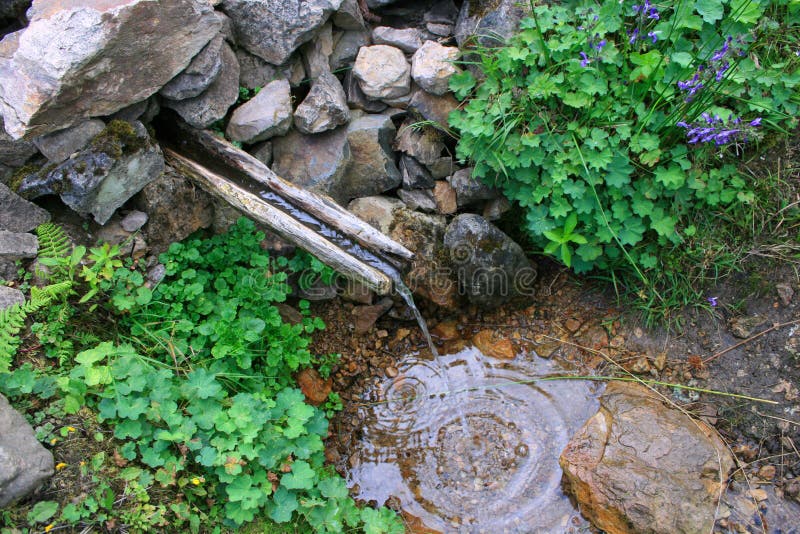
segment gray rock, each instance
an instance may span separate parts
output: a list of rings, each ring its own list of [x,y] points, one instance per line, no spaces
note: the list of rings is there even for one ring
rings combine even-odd
[[[273,150],[271,141],[267,141],[256,145],[249,150],[249,153],[255,157],[266,166],[270,166],[272,162],[272,158]]]
[[[459,11],[452,0],[440,0],[433,5],[424,15],[423,20],[426,24],[428,23],[454,25],[458,17]]]
[[[105,129],[105,123],[99,119],[88,120],[66,129],[48,134],[34,139],[34,143],[42,154],[52,163],[59,163],[70,157],[74,153],[85,147],[91,140]]]
[[[445,147],[441,139],[441,134],[434,129],[426,126],[420,128],[413,126],[414,121],[407,119],[399,129],[395,143],[396,149],[416,159],[420,162],[426,165],[431,165],[435,163],[439,160],[441,154]]]
[[[286,136],[273,139],[273,171],[280,176],[300,186],[332,196],[336,200],[342,202],[346,199],[335,196],[351,157],[350,145],[347,140],[347,128],[340,128],[314,135],[307,135],[292,129]]]
[[[315,80],[324,73],[331,70],[330,63],[330,59],[333,52],[333,40],[332,25],[329,21],[319,29],[316,37],[300,47],[300,51],[303,62],[305,72],[309,78]]]
[[[130,212],[120,221],[120,225],[124,231],[132,233],[142,228],[148,222],[148,215],[142,211],[134,210]]]
[[[449,37],[453,34],[454,28],[453,24],[448,24],[426,23],[426,28],[429,33],[434,36],[439,37]]]
[[[232,21],[238,44],[273,65],[282,65],[299,46],[315,37],[317,31],[340,6],[343,0],[223,0],[223,9]]]
[[[455,28],[455,38],[460,48],[465,48],[470,38],[474,37],[481,46],[496,46],[503,43],[517,31],[520,20],[531,12],[527,3],[516,0],[497,0],[489,3],[484,0],[465,0],[461,7]]]
[[[448,181],[455,191],[457,197],[458,207],[461,208],[477,202],[497,198],[500,194],[496,188],[489,186],[477,179],[472,177],[472,168],[470,167],[458,171],[448,178]]]
[[[412,81],[410,91],[406,94],[399,97],[393,98],[385,98],[380,100],[385,104],[391,108],[400,109],[406,110],[411,99],[415,91],[419,90],[416,85]]]
[[[536,277],[536,271],[525,256],[522,248],[501,231],[482,217],[474,214],[461,214],[454,218],[448,227],[444,237],[444,244],[448,251],[450,260],[457,273],[460,289],[471,303],[489,308],[497,307],[516,297],[532,295],[532,284]]]
[[[210,41],[181,73],[167,83],[158,93],[166,98],[173,100],[182,100],[198,96],[210,86],[220,73],[223,65],[222,58],[222,47],[224,36],[220,33]]]
[[[54,460],[52,454],[36,439],[34,431],[23,416],[12,408],[4,396],[0,394],[0,508],[4,508],[34,491],[54,473]]]
[[[369,196],[355,199],[348,204],[347,208],[350,212],[371,225],[383,233],[388,235],[394,223],[394,215],[396,210],[405,208],[404,203],[398,199],[384,196]]]
[[[352,155],[352,159],[345,172],[337,198],[351,198],[375,195],[398,186],[401,182],[401,174],[394,161],[392,146],[396,129],[390,118],[384,115],[366,115],[351,122],[347,129],[347,137]]]
[[[152,254],[156,255],[167,250],[170,244],[184,239],[197,230],[211,226],[214,218],[213,198],[188,179],[168,166],[163,174],[146,186],[134,197],[133,202],[138,209],[148,214],[148,224],[142,229]],[[180,205],[180,210],[176,209]]]
[[[233,51],[227,43],[222,44],[222,69],[217,77],[206,90],[196,97],[179,101],[164,100],[163,105],[174,110],[189,124],[197,128],[206,128],[226,115],[229,108],[237,101],[239,94],[239,66]]]
[[[411,76],[422,89],[434,95],[442,95],[449,91],[449,78],[461,70],[453,63],[460,56],[459,48],[444,46],[434,41],[426,41],[421,48],[414,53],[412,60]]]
[[[381,101],[371,100],[366,97],[360,87],[358,80],[353,76],[352,71],[348,71],[345,76],[343,86],[347,96],[347,103],[350,108],[356,108],[371,113],[377,113],[386,109],[387,105]]]
[[[397,191],[398,197],[404,202],[409,209],[416,211],[420,211],[432,213],[437,211],[437,205],[432,192],[430,189],[415,189],[409,190],[401,189]]]
[[[440,96],[435,95],[423,90],[416,90],[413,94],[408,104],[408,109],[429,121],[432,121],[440,125],[442,130],[448,129],[449,125],[448,120],[449,116],[458,106],[458,102],[450,92],[446,93]]]
[[[335,71],[348,67],[354,63],[360,48],[370,44],[369,34],[363,30],[355,30],[351,31],[346,31],[339,34],[334,38],[334,47],[330,59],[330,70]]]
[[[343,0],[338,10],[332,17],[333,23],[338,27],[345,30],[365,30],[365,24],[361,10],[358,4],[358,0]]]
[[[294,124],[301,133],[314,134],[333,129],[349,121],[350,115],[345,93],[338,79],[326,70],[315,80],[307,96],[294,112]]]
[[[394,3],[398,0],[366,0],[367,6],[372,9],[384,7]]]
[[[38,0],[28,12],[30,22],[27,28],[7,36],[0,44],[0,111],[5,119],[6,129],[13,138],[39,136],[71,126],[87,118],[107,115],[150,96],[186,67],[194,56],[218,33],[220,24],[209,3],[198,0],[179,0],[111,2],[98,0],[65,3],[58,0]]]
[[[434,179],[438,179],[445,178],[449,176],[460,169],[460,167],[454,164],[452,157],[448,156],[443,156],[430,163],[425,165]]]
[[[4,184],[0,184],[0,217],[0,231],[17,232],[27,232],[31,231],[41,224],[50,220],[50,215],[47,211],[32,203],[22,198],[11,190]]]
[[[240,69],[239,85],[249,89],[254,89],[263,87],[277,78],[281,78],[280,69],[277,67],[268,63],[259,57],[252,54],[243,49],[239,48],[235,52]]]
[[[600,409],[571,439],[561,454],[559,462],[563,470],[567,488],[576,496],[583,514],[600,530],[619,533],[642,532],[653,534],[694,534],[714,531],[720,496],[725,492],[728,474],[736,463],[725,443],[715,430],[703,422],[689,417],[681,410],[665,405],[661,395],[639,384],[611,382],[600,399]]]
[[[424,165],[420,164],[417,160],[410,156],[403,154],[400,160],[400,168],[402,175],[403,186],[407,189],[429,189],[434,187],[435,183],[435,179]]]
[[[411,74],[411,69],[401,49],[385,45],[375,45],[360,48],[353,70],[353,74],[359,81],[361,89],[368,98],[378,99],[397,98],[408,94],[410,90]]]
[[[220,32],[225,40],[231,45],[236,46],[236,42],[235,33],[231,19],[225,14],[219,11],[215,11],[215,15],[216,15],[221,24]]]
[[[372,30],[372,38],[374,43],[392,46],[398,48],[402,51],[413,54],[423,45],[422,32],[415,28],[407,28],[401,29],[384,26],[378,26]]]
[[[2,115],[0,115],[0,163],[12,167],[18,167],[24,165],[27,160],[37,152],[36,146],[31,141],[15,140],[5,131]]]
[[[227,126],[226,133],[231,140],[250,143],[265,140],[275,136],[285,135],[290,129],[292,122],[292,106],[289,82],[283,79],[266,84],[252,99],[235,109]]]
[[[24,177],[18,192],[23,196],[33,198],[47,194],[58,194],[65,204],[82,215],[92,214],[99,224],[104,224],[118,208],[147,184],[158,177],[164,169],[164,160],[160,147],[150,139],[147,131],[141,123],[128,124],[121,121],[113,121],[86,149],[52,169],[46,168]]]
[[[3,285],[0,285],[0,311],[16,304],[22,304],[26,301],[24,294],[20,290]],[[2,482],[0,482],[0,489],[2,486]],[[2,475],[0,475],[0,480],[2,480]]]
[[[499,197],[489,200],[484,207],[483,212],[483,217],[488,220],[491,221],[499,220],[503,215],[511,209],[511,204],[508,199],[503,196],[499,196]]]
[[[35,235],[28,233],[0,231],[0,259],[7,260],[15,260],[25,258],[32,258],[36,256],[38,252],[38,239]]]

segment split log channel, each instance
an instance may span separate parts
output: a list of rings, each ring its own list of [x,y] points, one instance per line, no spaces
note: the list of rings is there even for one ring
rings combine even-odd
[[[269,227],[282,237],[314,255],[341,274],[370,288],[380,295],[391,294],[396,278],[396,267],[412,259],[414,253],[349,212],[328,197],[302,189],[279,177],[260,161],[207,130],[197,130],[183,123],[175,116],[156,124],[159,141],[164,149],[166,161],[177,170],[195,181],[200,187]]]

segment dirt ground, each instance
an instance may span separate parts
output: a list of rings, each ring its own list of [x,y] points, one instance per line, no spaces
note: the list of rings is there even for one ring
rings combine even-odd
[[[777,268],[754,264],[746,272],[730,278],[708,295],[717,305],[682,312],[678,328],[646,328],[635,313],[624,311],[602,286],[574,276],[553,264],[541,264],[537,294],[528,307],[485,312],[472,308],[455,315],[422,308],[440,352],[451,353],[470,343],[476,333],[489,330],[490,345],[502,351],[509,343],[517,354],[527,351],[573,363],[575,373],[637,377],[768,400],[775,404],[669,387],[659,388],[677,404],[716,426],[740,462],[731,485],[742,492],[759,487],[769,495],[758,504],[762,513],[771,508],[771,514],[721,520],[722,531],[798,532],[800,488],[800,353],[800,279],[791,265]],[[359,461],[353,450],[360,433],[359,404],[369,387],[395,371],[399,359],[412,352],[429,350],[415,322],[397,318],[405,315],[400,304],[380,319],[369,333],[358,336],[352,331],[359,304],[336,300],[314,305],[314,311],[324,319],[329,328],[315,339],[314,350],[319,353],[340,352],[343,358],[334,371],[334,390],[340,392],[345,408],[333,421],[328,457],[343,474]]]

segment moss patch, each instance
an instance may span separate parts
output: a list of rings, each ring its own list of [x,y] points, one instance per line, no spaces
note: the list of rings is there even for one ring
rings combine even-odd
[[[105,153],[117,160],[124,155],[136,152],[148,146],[149,144],[149,138],[139,136],[133,126],[128,122],[120,120],[113,120],[108,124],[104,130],[93,139],[90,146],[92,150]]]

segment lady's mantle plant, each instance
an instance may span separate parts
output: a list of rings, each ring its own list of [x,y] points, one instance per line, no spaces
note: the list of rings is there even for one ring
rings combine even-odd
[[[622,262],[632,265],[646,283],[648,270],[657,268],[661,251],[679,245],[696,230],[688,217],[696,210],[720,210],[753,200],[753,194],[729,157],[738,155],[744,145],[759,140],[761,128],[787,129],[796,123],[798,108],[800,5],[789,0],[707,0],[654,3],[637,0],[569,1],[532,6],[531,17],[522,21],[520,33],[502,48],[477,49],[483,79],[478,82],[468,70],[452,78],[451,87],[465,103],[449,120],[461,135],[456,152],[461,159],[474,161],[476,176],[502,185],[506,194],[527,210],[527,232],[536,244],[578,271],[615,268]]]

